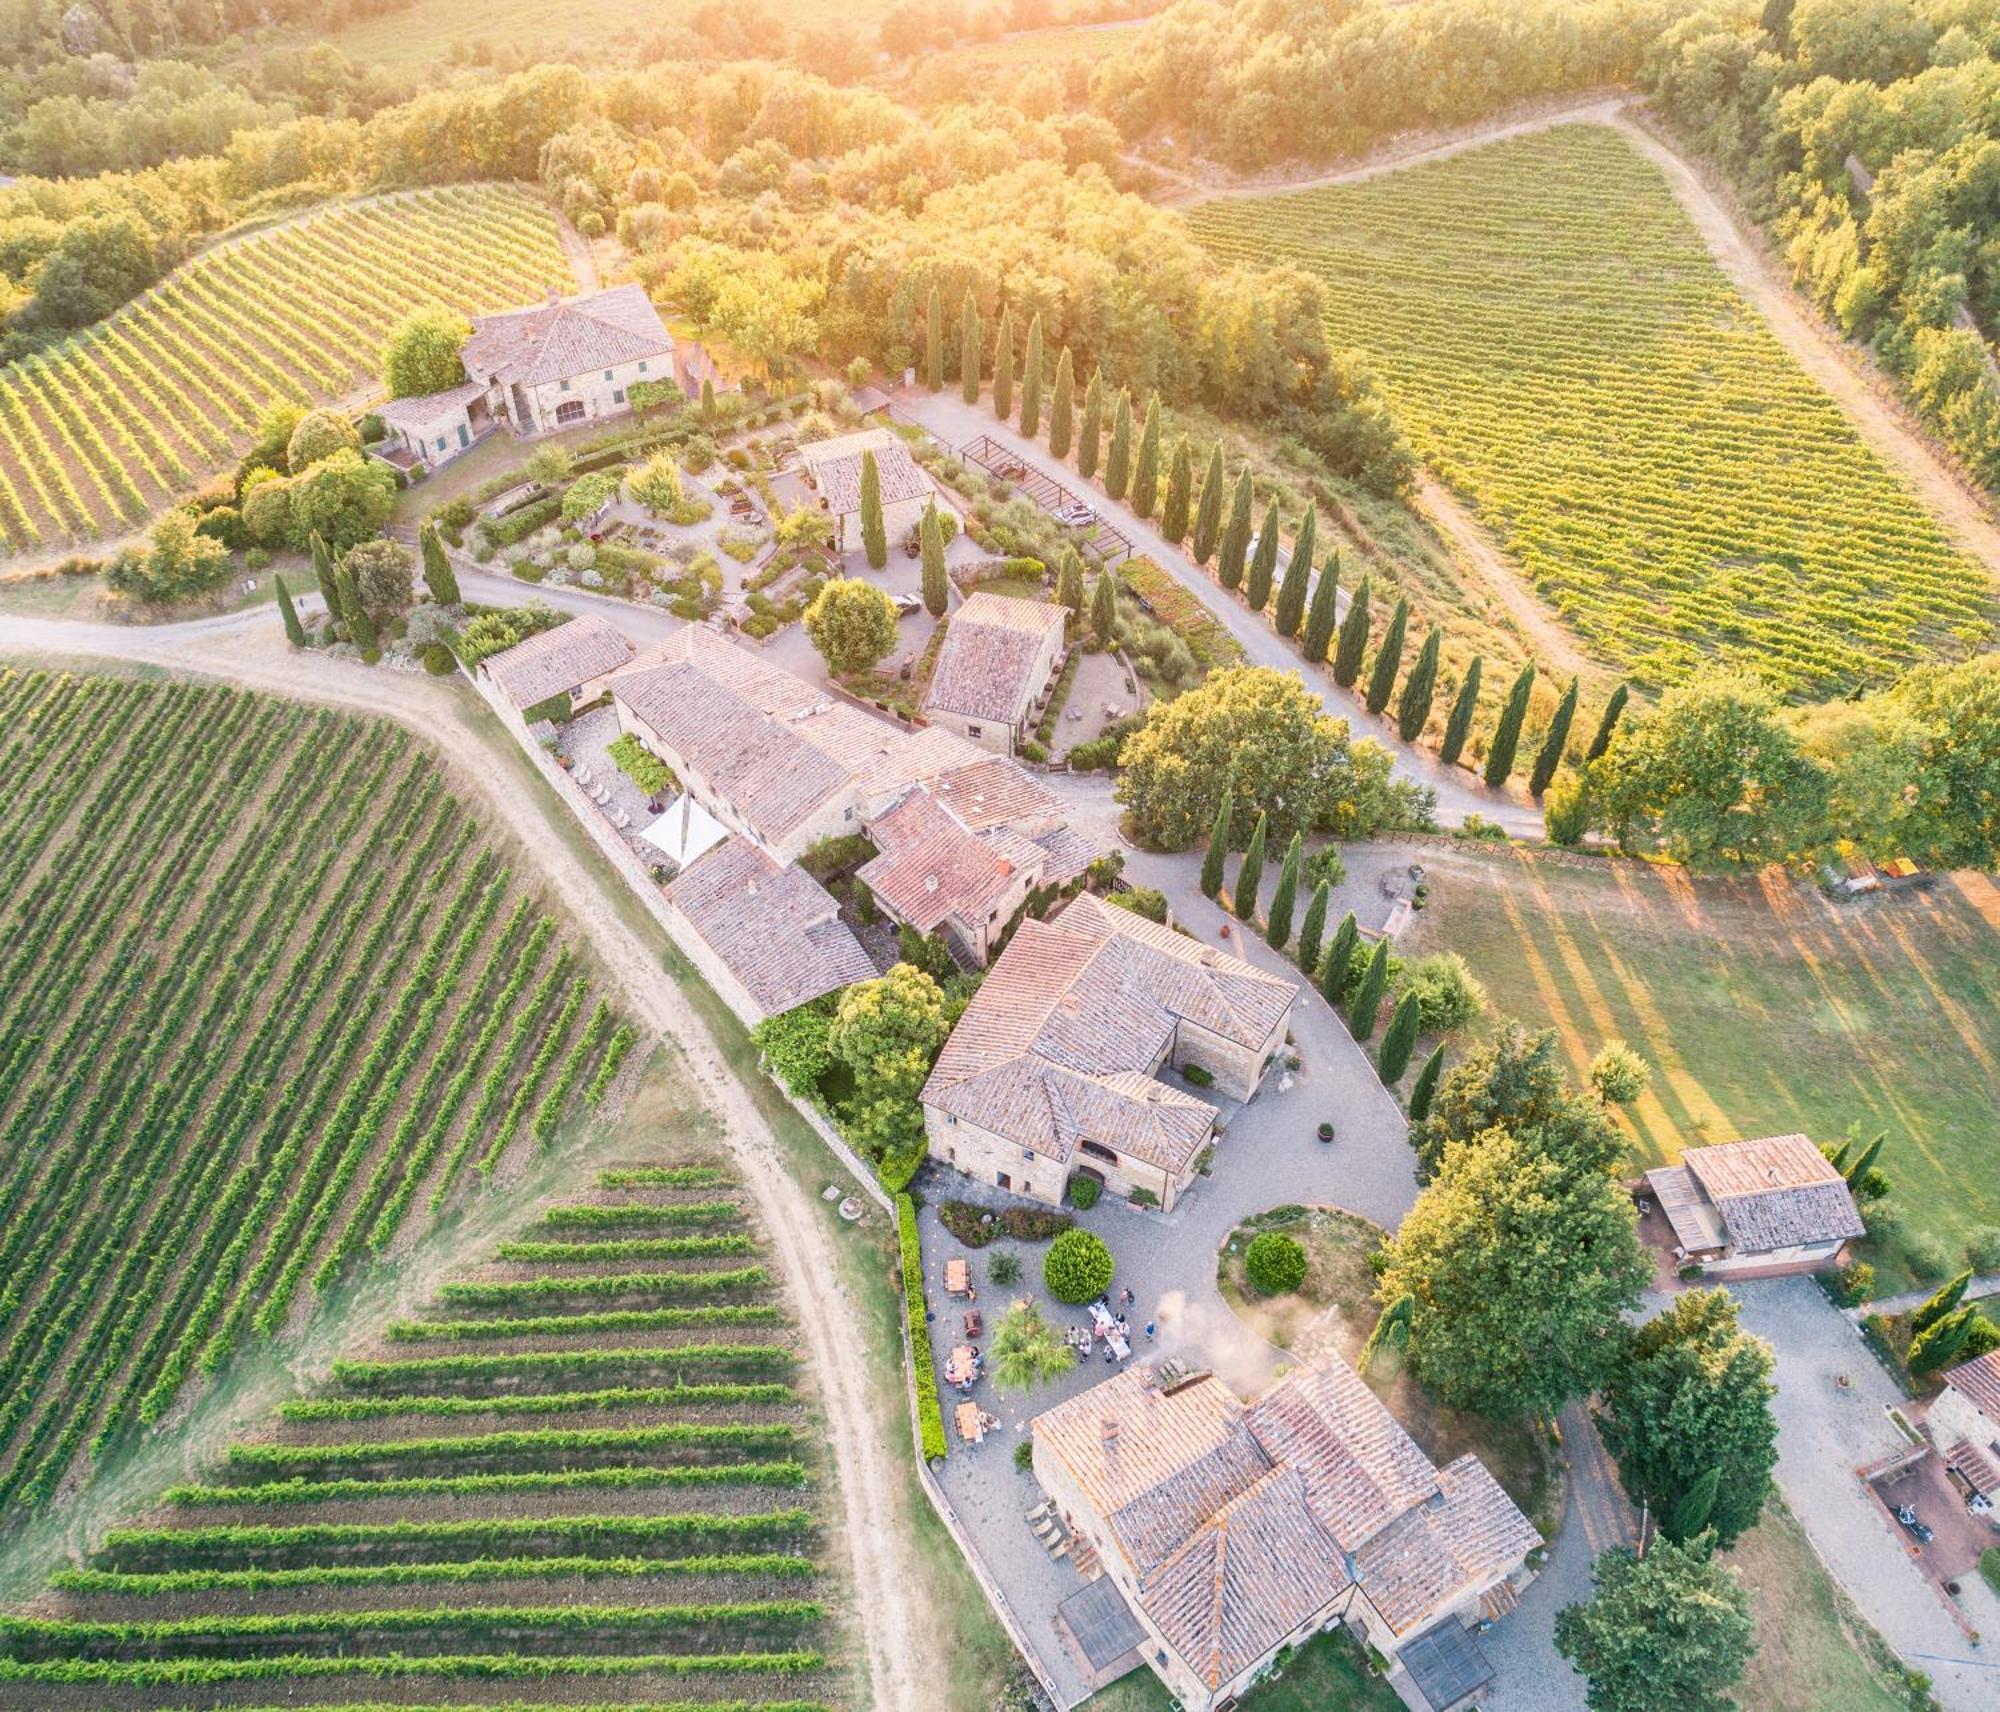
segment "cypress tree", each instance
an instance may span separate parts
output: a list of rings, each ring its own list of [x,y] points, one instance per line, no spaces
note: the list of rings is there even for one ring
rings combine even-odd
[[[1441,631],[1434,626],[1427,636],[1418,660],[1405,681],[1398,705],[1398,731],[1405,742],[1416,742],[1427,722],[1434,698],[1441,643]]]
[[[455,606],[461,603],[461,594],[437,525],[434,521],[429,521],[420,532],[420,544],[424,581],[434,601],[443,606]]]
[[[294,647],[303,647],[306,643],[306,637],[281,573],[274,575],[276,598],[287,640]]]
[[[1070,453],[1074,422],[1074,392],[1073,361],[1069,349],[1065,345],[1058,357],[1051,403],[1049,443],[1052,454],[1059,459],[1066,459]]]
[[[1058,579],[1058,601],[1069,609],[1073,621],[1080,620],[1084,615],[1085,600],[1081,559],[1073,546],[1066,545],[1063,550]]]
[[[1496,787],[1502,786],[1513,770],[1521,731],[1536,674],[1536,666],[1531,662],[1524,667],[1512,686],[1498,722],[1483,773],[1486,784]]]
[[[1282,863],[1267,922],[1266,939],[1273,949],[1282,951],[1290,939],[1302,852],[1302,833],[1295,831]]]
[[[1321,991],[1328,1004],[1338,1009],[1352,986],[1354,954],[1359,943],[1358,923],[1353,912],[1349,911],[1338,926],[1321,971]]]
[[[1316,504],[1309,502],[1280,586],[1274,617],[1275,626],[1280,635],[1288,639],[1296,637],[1303,619],[1308,585],[1316,552]]]
[[[1475,656],[1460,687],[1448,720],[1440,750],[1441,759],[1447,764],[1456,764],[1469,734],[1478,701],[1483,670],[1483,656]]]
[[[1091,620],[1094,634],[1101,647],[1110,647],[1116,639],[1117,621],[1117,608],[1115,575],[1108,566],[1099,572],[1093,592]]]
[[[336,567],[334,576],[340,614],[347,628],[349,640],[368,658],[372,659],[378,650],[378,636],[373,622],[361,600],[352,576],[343,565]]]
[[[993,403],[994,413],[1003,422],[1009,419],[1013,412],[1014,357],[1013,353],[1011,307],[1003,310],[997,334],[994,360]]]
[[[1229,846],[1233,808],[1233,793],[1226,793],[1217,811],[1201,873],[1200,886],[1202,893],[1212,900],[1218,897],[1224,876],[1225,861]]]
[[[1043,380],[1044,346],[1041,315],[1037,313],[1031,323],[1028,335],[1023,378],[1020,429],[1024,436],[1030,439],[1038,438],[1040,430],[1041,402]]]
[[[704,378],[701,389],[699,409],[702,420],[706,423],[712,423],[716,415],[716,405],[714,387],[712,378]]]
[[[1247,463],[1240,473],[1232,500],[1229,518],[1222,535],[1217,570],[1218,579],[1225,589],[1233,592],[1241,585],[1249,547],[1253,494],[1250,470]]]
[[[942,524],[933,502],[926,509],[921,520],[920,537],[922,568],[922,596],[926,610],[934,617],[942,618],[947,608],[949,589]]]
[[[1295,958],[1300,968],[1310,978],[1316,973],[1324,935],[1325,921],[1330,899],[1330,887],[1323,882],[1314,891],[1301,926]]]
[[[1908,1349],[1907,1364],[1912,1373],[1930,1372],[1952,1363],[1968,1341],[1978,1308],[1967,1303],[1913,1338]]]
[[[1365,1041],[1372,1035],[1388,978],[1387,962],[1388,948],[1386,940],[1378,940],[1365,968],[1349,1016],[1350,1031],[1357,1041]]]
[[[1324,663],[1336,628],[1337,620],[1340,556],[1337,548],[1320,569],[1307,614],[1302,647],[1306,659],[1313,664]]]
[[[1378,1053],[1378,1073],[1385,1086],[1392,1086],[1399,1081],[1407,1068],[1417,1038],[1420,1022],[1420,1006],[1415,993],[1405,993],[1397,1003]]]
[[[1579,690],[1579,682],[1574,676],[1554,715],[1531,772],[1530,793],[1538,800],[1542,797],[1561,762],[1576,709]]]
[[[1357,679],[1369,638],[1370,578],[1365,574],[1349,605],[1348,611],[1340,627],[1332,671],[1336,683],[1345,688],[1351,688]]]
[[[1628,686],[1621,682],[1614,690],[1606,705],[1586,755],[1586,761],[1596,761],[1606,752],[1629,698]]]
[[[1407,1112],[1412,1123],[1422,1122],[1428,1114],[1442,1070],[1445,1048],[1441,1041],[1427,1058],[1419,1073],[1408,1102]]]
[[[1221,519],[1221,503],[1224,472],[1221,446],[1219,439],[1212,449],[1211,459],[1203,482],[1193,531],[1192,556],[1197,564],[1205,566],[1215,550]]]
[[[977,402],[980,393],[982,334],[978,309],[972,292],[968,290],[963,301],[959,359],[962,399],[969,404]]]
[[[1851,1188],[1858,1188],[1863,1179],[1874,1166],[1882,1151],[1887,1139],[1886,1131],[1876,1135],[1855,1159],[1843,1169],[1844,1179]]]
[[[1177,545],[1184,541],[1188,530],[1192,480],[1191,453],[1187,439],[1184,435],[1178,442],[1171,460],[1167,494],[1162,511],[1160,529],[1169,541]]]
[[[1123,500],[1129,485],[1132,449],[1132,420],[1129,393],[1121,387],[1114,411],[1112,434],[1105,474],[1105,489],[1113,500]]]
[[[1136,516],[1146,520],[1153,515],[1159,501],[1160,409],[1158,395],[1156,391],[1149,399],[1134,467],[1128,502]]]
[[[926,386],[934,393],[942,390],[944,374],[941,292],[934,282],[928,297],[926,312]]]
[[[1415,1307],[1414,1295],[1406,1292],[1397,1297],[1384,1308],[1365,1342],[1355,1366],[1364,1375],[1369,1371],[1376,1356],[1385,1349],[1401,1350],[1407,1348]]]
[[[1267,835],[1268,814],[1260,810],[1232,891],[1232,910],[1240,920],[1253,921],[1255,916]]]
[[[1913,1337],[1922,1333],[1957,1309],[1963,1298],[1973,1275],[1969,1268],[1942,1285],[1913,1312],[1910,1321],[1910,1330]]]
[[[1719,1493],[1722,1471],[1720,1465],[1711,1465],[1698,1476],[1673,1505],[1664,1521],[1663,1530],[1668,1538],[1678,1543],[1689,1542],[1706,1529]]]
[[[1371,714],[1380,715],[1389,702],[1399,672],[1408,619],[1408,603],[1406,598],[1399,598],[1374,664],[1365,700]]]
[[[310,553],[315,586],[324,603],[326,611],[331,618],[339,619],[342,615],[338,600],[334,560],[325,540],[316,530],[310,535]]]
[[[1250,562],[1245,592],[1246,599],[1252,611],[1263,612],[1269,603],[1279,546],[1277,500],[1273,499],[1268,505]]]
[[[860,472],[860,517],[862,540],[867,562],[872,569],[880,570],[887,566],[888,552],[879,467],[872,449],[863,451]]]
[[[1103,411],[1102,369],[1094,372],[1086,390],[1077,451],[1077,466],[1080,475],[1086,480],[1094,476],[1098,465]]]

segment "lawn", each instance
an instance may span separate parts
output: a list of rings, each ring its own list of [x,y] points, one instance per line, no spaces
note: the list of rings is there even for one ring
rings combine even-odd
[[[1822,695],[1881,678],[1926,653],[1958,654],[1991,638],[1995,611],[1990,579],[1970,562],[1721,274],[1657,168],[1608,127],[1572,124],[1364,182],[1200,207],[1189,216],[1196,233],[1226,259],[1297,263],[1326,281],[1329,335],[1373,358],[1404,428],[1440,478],[1470,501],[1547,601],[1593,653],[1650,686],[1675,681],[1708,656],[1759,672],[1786,692]]]
[[[1653,1066],[1651,1089],[1626,1115],[1636,1166],[1676,1159],[1684,1146],[1801,1129],[1818,1141],[1888,1131],[1883,1160],[1911,1237],[1930,1238],[1953,1266],[1973,1229],[2000,1222],[2000,1176],[1992,1167],[1992,1115],[2000,1084],[2000,888],[1980,875],[1943,876],[1930,891],[1837,906],[1800,887],[1752,880],[1692,882],[1681,870],[1623,862],[1581,867],[1470,849],[1429,854],[1431,905],[1401,947],[1406,958],[1443,948],[1461,952],[1489,991],[1496,1014],[1556,1028],[1578,1073],[1607,1037],[1624,1036]],[[1908,1281],[1907,1254],[1877,1260],[1885,1290]]]
[[[1325,1633],[1313,1638],[1293,1656],[1281,1672],[1250,1691],[1240,1701],[1242,1712],[1399,1712],[1404,1703],[1381,1677],[1370,1677],[1357,1662],[1351,1645],[1337,1634]],[[1153,1672],[1143,1667],[1101,1691],[1085,1704],[1089,1712],[1165,1712],[1177,1703]]]

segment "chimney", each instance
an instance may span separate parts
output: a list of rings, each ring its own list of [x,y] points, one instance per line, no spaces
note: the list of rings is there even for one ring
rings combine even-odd
[[[1109,1448],[1117,1446],[1120,1433],[1120,1424],[1116,1417],[1106,1416],[1101,1419],[1101,1439],[1105,1447]]]
[[[758,882],[753,878],[747,882],[746,889],[746,895],[754,897],[758,894]]]
[[[934,895],[938,889],[938,880],[935,874],[925,876],[925,889],[927,894]]]

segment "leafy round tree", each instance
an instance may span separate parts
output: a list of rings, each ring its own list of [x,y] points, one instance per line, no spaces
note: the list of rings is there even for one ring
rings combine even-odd
[[[1245,1254],[1245,1272],[1252,1286],[1262,1295],[1268,1297],[1295,1292],[1305,1280],[1308,1263],[1306,1251],[1297,1240],[1281,1232],[1265,1231],[1253,1238]]]
[[[631,499],[658,517],[670,517],[686,503],[686,491],[679,464],[670,451],[660,451],[647,458],[626,480],[626,490]]]
[[[1060,1333],[1044,1319],[1039,1308],[1031,1301],[1012,1307],[995,1329],[989,1352],[990,1366],[996,1388],[1003,1391],[1027,1391],[1058,1378],[1076,1368],[1076,1355]]]
[[[888,552],[879,464],[872,450],[863,450],[860,469],[860,524],[863,547],[868,566],[879,571],[887,566]]]
[[[1440,758],[1449,766],[1457,763],[1469,736],[1479,697],[1484,658],[1476,655],[1469,666],[1455,698],[1440,747]]]
[[[345,448],[317,462],[287,484],[292,520],[286,541],[303,546],[315,530],[338,552],[380,533],[389,520],[396,493],[395,480],[387,466]]]
[[[1216,574],[1222,587],[1233,592],[1241,585],[1249,550],[1254,495],[1250,470],[1247,463],[1240,473],[1232,498],[1229,518],[1222,535]]]
[[[924,1121],[918,1097],[949,1031],[942,991],[930,975],[906,963],[896,963],[884,977],[851,985],[841,995],[828,1036],[828,1051],[851,1072],[854,1089],[840,1107],[847,1132],[876,1160],[885,1164],[923,1147]]]
[[[436,307],[420,309],[407,316],[392,329],[382,351],[382,379],[391,398],[429,395],[456,387],[467,379],[460,355],[473,330],[469,322],[455,311]]]
[[[409,607],[413,596],[413,561],[408,549],[390,538],[377,538],[357,544],[344,557],[344,566],[352,577],[360,599],[371,615],[397,613]]]
[[[1556,1647],[1587,1679],[1586,1703],[1595,1712],[1737,1712],[1732,1694],[1756,1645],[1747,1596],[1735,1574],[1717,1562],[1706,1538],[1684,1545],[1662,1538],[1640,1559],[1627,1547],[1599,1555],[1592,1567],[1594,1594],[1589,1603],[1566,1607],[1556,1615]]]
[[[1044,1260],[1044,1284],[1055,1299],[1071,1305],[1086,1304],[1105,1295],[1113,1279],[1115,1267],[1111,1251],[1097,1235],[1082,1228],[1073,1228],[1057,1235]]]
[[[803,620],[807,635],[832,672],[839,675],[867,670],[888,654],[897,644],[897,616],[893,602],[881,588],[858,579],[839,578],[827,583],[806,610]]]
[[[297,474],[336,452],[344,449],[359,452],[361,448],[360,434],[344,415],[330,410],[319,409],[307,412],[294,428],[286,449],[286,464],[291,473]]]
[[[1351,688],[1357,680],[1369,640],[1371,580],[1365,573],[1339,629],[1332,672],[1336,683],[1343,688]]]
[[[575,479],[562,497],[561,514],[566,522],[579,523],[588,518],[616,496],[621,486],[620,477],[609,471],[595,471],[583,474]]]
[[[1621,1038],[1607,1042],[1593,1059],[1588,1070],[1589,1081],[1600,1099],[1608,1105],[1630,1105],[1643,1094],[1650,1079],[1650,1068],[1644,1059]]]
[[[1380,715],[1388,705],[1400,668],[1408,618],[1408,601],[1400,597],[1395,607],[1371,672],[1365,702],[1370,714]]]
[[[1460,954],[1453,952],[1433,953],[1406,967],[1402,977],[1402,991],[1418,1003],[1421,1027],[1424,1032],[1446,1032],[1466,1026],[1486,1010],[1487,994]]]

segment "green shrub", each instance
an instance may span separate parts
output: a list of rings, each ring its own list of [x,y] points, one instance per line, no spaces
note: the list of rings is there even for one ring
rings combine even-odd
[[[1114,1276],[1115,1264],[1109,1248],[1094,1233],[1072,1228],[1058,1236],[1051,1246],[1044,1263],[1044,1284],[1057,1300],[1074,1305],[1094,1301],[1106,1293]]]
[[[993,1215],[992,1210],[972,1202],[949,1200],[938,1206],[940,1220],[951,1234],[967,1247],[977,1248],[999,1238],[1036,1242],[1047,1241],[1074,1227],[1070,1216],[1041,1207],[1010,1207]]]
[[[1087,1210],[1097,1204],[1101,1191],[1101,1185],[1098,1179],[1081,1174],[1072,1178],[1068,1186],[1068,1198],[1071,1204],[1081,1210]]]
[[[1018,1282],[1022,1274],[1023,1269],[1020,1257],[1009,1250],[995,1256],[988,1266],[989,1279],[997,1286],[1010,1286]]]
[[[502,518],[489,519],[482,524],[481,531],[486,540],[499,547],[515,545],[557,517],[561,509],[560,497],[551,495],[525,505]]]
[[[1964,1253],[1968,1264],[1979,1274],[2000,1272],[2000,1226],[1986,1225],[1975,1229],[1966,1241]]]
[[[914,1204],[907,1194],[898,1194],[896,1200],[905,1310],[923,1454],[927,1461],[945,1458],[948,1447],[937,1391],[936,1372],[925,1315],[922,1258]]]
[[[1986,1549],[1981,1555],[1979,1562],[1980,1573],[1994,1591],[2000,1594],[2000,1545]]]
[[[1251,1284],[1260,1294],[1268,1297],[1295,1292],[1304,1281],[1307,1268],[1307,1255],[1302,1245],[1291,1237],[1275,1231],[1265,1231],[1252,1240],[1245,1257],[1246,1273]]]
[[[1214,1074],[1200,1064],[1188,1063],[1181,1066],[1180,1074],[1191,1085],[1204,1088],[1214,1086]]]
[[[676,780],[672,770],[649,750],[637,736],[626,732],[611,743],[607,751],[613,762],[650,796],[658,795],[674,787]]]
[[[422,652],[422,659],[426,672],[435,676],[450,675],[455,669],[455,660],[448,647],[439,641],[426,645]]]
[[[1921,1281],[1928,1283],[1941,1280],[1953,1271],[1950,1255],[1940,1240],[1928,1235],[1915,1235],[1907,1238],[1903,1244],[1904,1257],[1913,1275]]]
[[[1014,1465],[1019,1472],[1027,1473],[1032,1471],[1033,1448],[1032,1438],[1025,1438],[1017,1443],[1013,1455]],[[2000,1558],[2000,1551],[1987,1553],[1987,1557]],[[2000,1570],[1989,1572],[1989,1578],[2000,1575]],[[2000,1588],[2000,1579],[1995,1579],[1996,1588]]]
[[[1155,922],[1164,925],[1167,919],[1167,902],[1162,892],[1155,888],[1139,886],[1125,891],[1114,891],[1106,896],[1105,901],[1113,906],[1122,908]]]
[[[1875,1269],[1868,1262],[1856,1262],[1841,1269],[1834,1277],[1834,1282],[1830,1291],[1838,1305],[1845,1307],[1859,1306],[1873,1299],[1876,1283]]]

